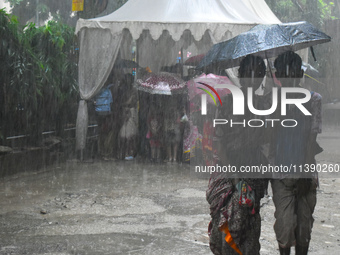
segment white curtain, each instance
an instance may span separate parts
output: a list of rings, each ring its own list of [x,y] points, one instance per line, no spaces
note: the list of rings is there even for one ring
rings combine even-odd
[[[81,100],[79,104],[76,126],[76,149],[81,150],[85,149],[88,123],[87,101],[93,98],[100,90],[103,86],[109,75],[110,74],[122,41],[122,31],[113,35],[109,29],[102,29],[84,28],[79,32],[80,48],[78,72],[79,78],[79,87]]]

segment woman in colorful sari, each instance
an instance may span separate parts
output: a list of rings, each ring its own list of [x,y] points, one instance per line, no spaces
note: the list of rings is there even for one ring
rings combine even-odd
[[[210,247],[212,251],[215,255],[228,255],[233,254],[254,255],[258,255],[260,251],[260,245],[259,240],[261,231],[260,200],[264,195],[267,188],[267,180],[259,178],[237,174],[241,167],[248,166],[258,166],[262,164],[268,164],[266,158],[262,152],[262,146],[266,143],[267,135],[263,127],[250,127],[246,125],[227,125],[217,125],[214,130],[218,157],[220,166],[230,166],[234,169],[236,173],[216,172],[211,175],[207,192],[207,200],[210,205],[210,210],[212,219],[209,225]],[[270,109],[270,101],[267,96],[258,96],[254,93],[260,86],[266,73],[266,67],[262,58],[249,55],[242,60],[239,70],[239,75],[242,91],[245,96],[245,115],[233,115],[232,110],[233,100],[232,95],[228,95],[223,101],[222,107],[219,107],[216,117],[218,119],[232,120],[238,123],[247,122],[251,119],[260,119],[265,116],[256,116],[247,110],[248,87],[253,87],[253,104],[256,109]]]

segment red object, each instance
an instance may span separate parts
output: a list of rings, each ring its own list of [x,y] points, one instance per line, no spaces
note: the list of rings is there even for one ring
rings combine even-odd
[[[203,74],[198,77],[194,79],[187,82],[188,91],[189,97],[190,102],[197,98],[200,102],[199,96],[204,93],[207,93],[200,89],[199,88],[205,87],[200,83],[203,83],[208,85],[214,88],[217,84],[233,84],[229,79],[228,77],[224,76],[220,76],[213,74]],[[227,89],[215,88],[216,91],[221,98],[225,96],[231,92]],[[207,102],[213,104],[215,104],[214,103],[213,99],[209,96],[207,96]]]
[[[199,82],[199,84],[201,84],[207,87],[214,92],[218,99],[219,99],[219,100],[222,107],[222,102],[220,96],[219,95],[214,88],[209,85],[202,82]]]

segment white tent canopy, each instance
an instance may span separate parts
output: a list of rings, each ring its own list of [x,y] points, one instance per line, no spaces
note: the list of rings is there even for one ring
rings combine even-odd
[[[79,104],[77,123],[77,149],[85,149],[86,128],[88,123],[86,100],[91,99],[101,89],[109,75],[119,51],[122,58],[129,58],[131,54],[131,44],[134,39],[137,43],[137,59],[140,66],[144,67],[149,66],[154,72],[159,70],[161,66],[174,64],[179,51],[191,47],[195,47],[198,53],[205,53],[215,43],[229,39],[249,29],[257,24],[275,24],[280,22],[267,5],[264,0],[130,0],[116,11],[106,16],[88,20],[78,19],[76,30],[80,40],[79,79],[80,97],[85,101]]]
[[[280,22],[268,7],[264,0],[194,0],[130,0],[126,4],[116,11],[106,16],[88,20],[80,19],[77,24],[76,33],[83,28],[97,28],[110,29],[113,34],[120,32],[125,28],[129,30],[132,35],[133,39],[137,40],[145,29],[149,30],[154,40],[157,40],[162,34],[163,30],[167,30],[175,41],[178,41],[185,30],[190,30],[196,40],[200,40],[207,29],[214,33],[214,38],[219,41],[224,33],[237,25],[275,24]],[[219,27],[225,28],[223,31]]]

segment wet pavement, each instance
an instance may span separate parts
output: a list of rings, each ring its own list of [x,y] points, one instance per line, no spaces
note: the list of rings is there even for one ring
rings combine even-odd
[[[209,175],[204,174],[195,174],[192,168],[185,164],[181,165],[175,164],[169,165],[116,161],[96,161],[92,163],[79,163],[74,160],[62,164],[51,166],[37,172],[22,173],[0,179],[0,254],[38,254],[51,255],[74,254],[161,254],[165,255],[192,254],[211,254],[209,249],[207,228],[210,218],[208,205],[204,197]],[[320,187],[318,191],[318,201],[315,211],[315,220],[309,254],[337,254],[340,247],[340,202],[338,196],[340,189],[340,179],[334,174],[331,179],[325,172],[320,177]],[[270,194],[262,200],[261,215],[262,219],[261,254],[278,254],[273,228],[274,218],[274,207]],[[340,133],[336,127],[328,127],[319,138],[319,142],[325,151],[317,157],[318,162],[328,164],[340,164]]]

